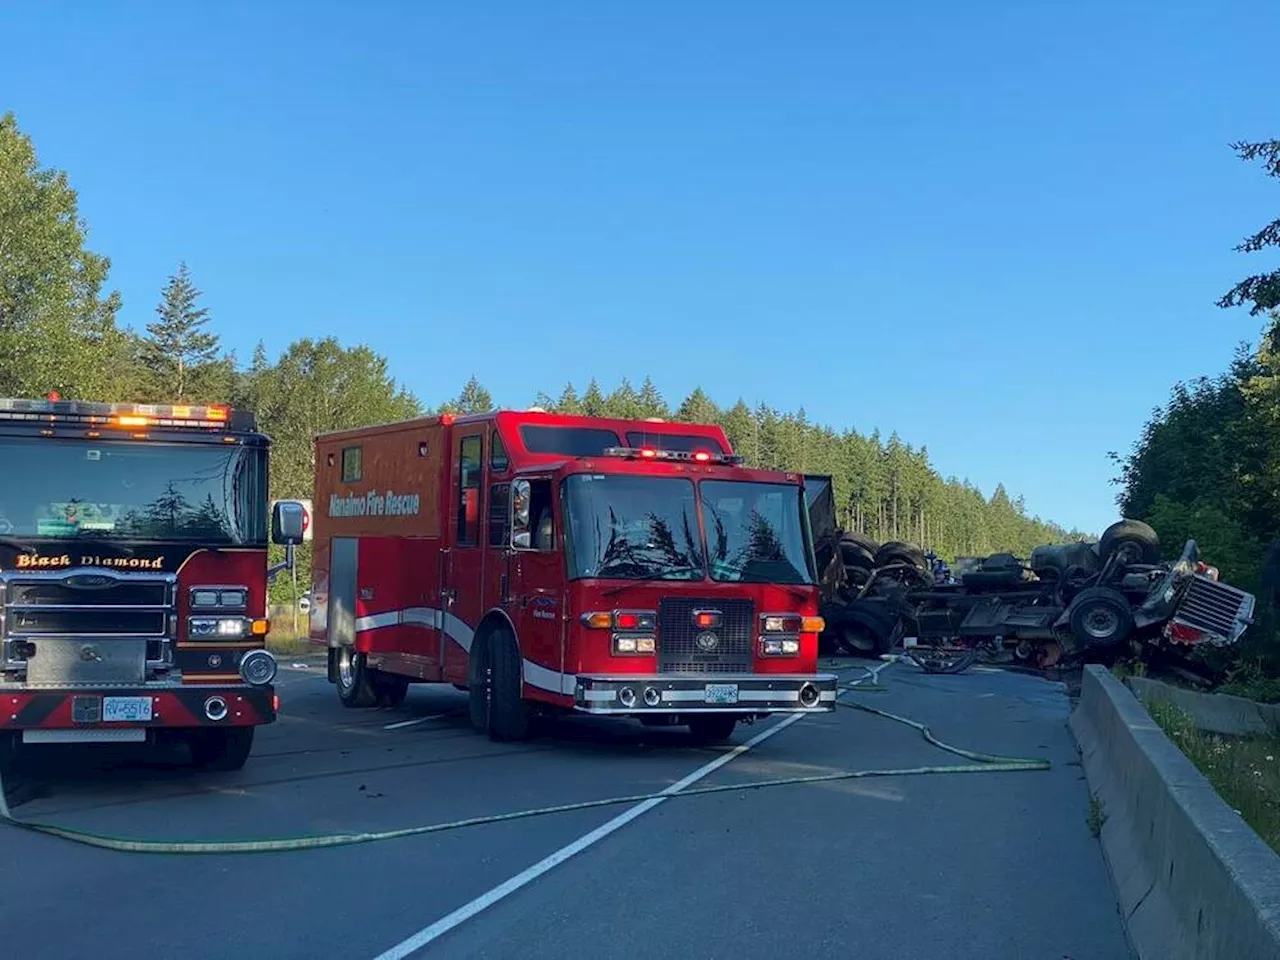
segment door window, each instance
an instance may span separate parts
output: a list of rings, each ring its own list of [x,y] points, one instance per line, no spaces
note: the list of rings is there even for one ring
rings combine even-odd
[[[462,546],[477,546],[480,521],[480,500],[482,464],[482,437],[477,435],[462,438],[459,449],[458,480],[460,501],[457,523],[457,545]]]

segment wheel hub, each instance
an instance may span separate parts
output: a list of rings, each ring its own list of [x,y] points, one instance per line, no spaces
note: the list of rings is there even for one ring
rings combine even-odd
[[[1085,632],[1093,639],[1104,639],[1114,635],[1118,627],[1118,618],[1114,612],[1105,608],[1099,608],[1090,612],[1084,619],[1083,624]]]

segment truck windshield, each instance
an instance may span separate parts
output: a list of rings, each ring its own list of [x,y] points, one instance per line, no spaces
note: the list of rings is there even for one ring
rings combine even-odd
[[[741,481],[703,481],[699,487],[705,528],[710,547],[709,553],[712,579],[719,581],[760,583],[811,584],[815,582],[810,556],[801,488],[796,485]]]
[[[801,490],[797,485],[736,481],[702,481],[697,492],[691,479],[581,474],[568,477],[563,486],[569,573],[570,578],[701,580],[707,576],[706,558],[710,557],[712,579],[724,582],[811,584],[816,582],[810,564]],[[698,526],[698,496],[710,548],[709,552]]]
[[[563,485],[566,522],[566,539],[570,576],[626,579],[699,580],[705,576],[704,553],[699,532],[693,483],[688,479],[580,474],[567,477]]]
[[[0,535],[63,539],[121,539],[198,541],[211,544],[265,544],[267,537],[265,452],[258,448],[221,444],[32,439],[0,439],[0,462],[7,466],[0,478]]]

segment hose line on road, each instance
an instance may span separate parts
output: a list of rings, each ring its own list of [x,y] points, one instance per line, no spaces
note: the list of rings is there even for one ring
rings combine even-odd
[[[57,837],[83,845],[120,852],[160,854],[231,854],[285,852],[347,846],[440,833],[470,827],[653,800],[745,792],[770,788],[883,777],[1041,771],[1052,769],[1048,760],[1005,757],[973,751],[945,743],[934,736],[925,724],[857,702],[837,700],[837,704],[907,725],[919,731],[927,742],[945,751],[976,762],[968,764],[923,766],[835,772],[693,788],[671,793],[645,793],[567,803],[383,831],[247,840],[207,841],[150,840],[115,837],[14,817],[7,806],[2,775],[0,779],[0,821],[22,829]],[[853,685],[844,685],[842,691],[861,689]],[[878,680],[876,673],[869,671],[872,679]]]

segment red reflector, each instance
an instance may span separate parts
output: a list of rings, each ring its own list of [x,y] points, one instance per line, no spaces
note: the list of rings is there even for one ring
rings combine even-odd
[[[273,695],[273,712],[278,712],[279,708],[279,695]]]
[[[1168,638],[1175,643],[1194,644],[1201,642],[1205,637],[1205,632],[1183,623],[1171,622],[1168,628]]]
[[[636,629],[639,625],[639,618],[638,614],[632,613],[621,613],[616,616],[616,626],[620,629]]]

